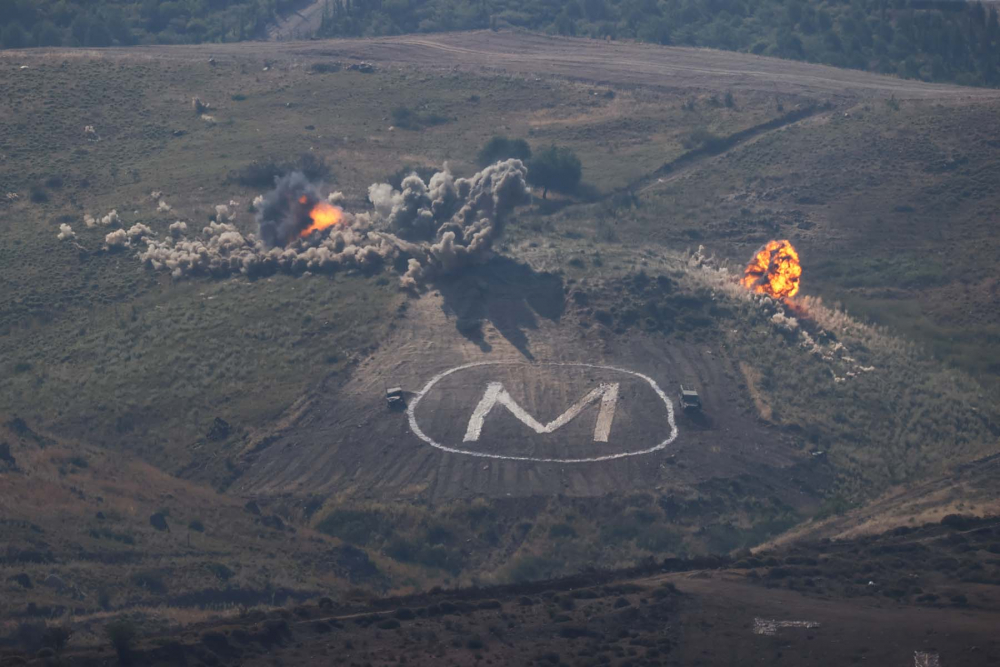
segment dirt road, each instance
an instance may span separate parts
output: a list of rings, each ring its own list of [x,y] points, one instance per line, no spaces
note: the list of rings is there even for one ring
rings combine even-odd
[[[112,49],[33,49],[32,55],[52,53],[64,56],[187,58],[253,58],[273,61],[302,60],[368,61],[380,66],[412,66],[424,69],[475,71],[489,70],[527,76],[552,76],[618,86],[650,86],[672,89],[752,91],[809,95],[827,99],[895,96],[900,99],[972,98],[996,98],[1000,91],[920,82],[819,65],[724,51],[549,36],[525,32],[472,31],[429,35],[416,35],[368,39],[340,39],[317,41],[220,44],[184,46],[156,46]],[[26,52],[6,51],[0,62],[24,57]]]

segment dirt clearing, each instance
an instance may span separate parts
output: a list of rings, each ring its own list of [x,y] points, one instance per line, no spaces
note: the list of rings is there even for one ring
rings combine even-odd
[[[332,493],[369,498],[407,497],[432,500],[479,495],[494,497],[566,494],[582,496],[696,484],[711,478],[750,475],[782,480],[777,486],[792,487],[790,476],[774,473],[806,458],[790,438],[758,421],[739,374],[717,343],[705,344],[662,339],[639,331],[611,338],[602,327],[582,329],[574,318],[546,310],[546,297],[515,287],[483,298],[484,320],[469,321],[455,317],[449,289],[410,301],[405,317],[399,318],[393,336],[338,385],[334,379],[313,398],[313,407],[265,447],[245,456],[245,476],[236,484],[242,494]],[[698,389],[706,409],[699,415],[679,412],[676,397],[680,384]],[[386,406],[385,387],[402,386],[411,414]]]
[[[470,31],[420,36],[403,36],[369,39],[340,39],[311,41],[139,47],[111,49],[34,49],[32,54],[53,53],[66,57],[94,56],[192,59],[214,57],[250,57],[272,61],[299,59],[356,61],[361,60],[381,66],[411,65],[422,69],[491,70],[530,76],[550,75],[583,81],[629,87],[646,86],[673,89],[756,91],[778,94],[802,94],[827,98],[890,97],[901,99],[973,98],[997,98],[998,92],[994,90],[927,83],[814,64],[723,51],[549,36],[525,32]],[[7,51],[6,58],[19,58],[23,52]]]

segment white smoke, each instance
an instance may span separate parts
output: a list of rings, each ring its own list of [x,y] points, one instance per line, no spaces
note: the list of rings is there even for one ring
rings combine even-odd
[[[120,224],[120,218],[115,208],[106,215],[102,217],[99,221],[101,225],[106,226],[112,226]]]
[[[131,244],[147,237],[154,236],[153,232],[147,225],[140,223],[135,223],[127,232],[128,243]]]
[[[158,203],[157,210],[159,212],[169,212],[172,208],[164,199],[160,199]]]
[[[76,235],[69,224],[63,223],[60,226],[60,230],[57,236],[57,240],[63,240],[72,239],[76,237]]]
[[[293,274],[327,272],[343,268],[373,269],[399,258],[406,259],[406,270],[399,281],[405,288],[416,288],[432,276],[453,272],[471,263],[486,259],[506,217],[516,206],[530,202],[530,191],[526,182],[527,169],[520,160],[509,160],[492,165],[468,179],[454,177],[446,167],[425,183],[416,173],[403,178],[400,191],[387,184],[373,184],[368,191],[373,210],[355,215],[344,211],[341,223],[327,231],[300,239],[297,234],[284,248],[273,241],[292,234],[267,234],[268,242],[254,234],[244,234],[234,225],[236,202],[216,207],[216,221],[209,224],[198,237],[188,237],[186,223],[172,223],[169,237],[158,239],[146,238],[147,247],[138,257],[156,270],[168,270],[176,278],[192,275],[224,276],[233,274],[262,275],[280,271]],[[266,198],[258,197],[253,201],[261,226],[273,231],[275,222],[264,214]],[[331,203],[342,204],[344,195],[336,191],[326,198]],[[152,236],[145,225],[144,237]],[[294,176],[288,182],[302,179]]]
[[[110,250],[124,248],[128,242],[128,236],[126,231],[122,229],[121,229],[108,233],[105,237],[105,246]]]
[[[780,311],[773,314],[770,319],[773,325],[779,330],[791,332],[797,330],[799,325],[798,320],[793,317],[788,316],[783,312]]]

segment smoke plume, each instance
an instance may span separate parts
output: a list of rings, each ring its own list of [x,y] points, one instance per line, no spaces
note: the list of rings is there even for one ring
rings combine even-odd
[[[270,248],[287,245],[296,239],[300,232],[313,224],[309,213],[322,198],[317,189],[303,173],[296,171],[278,179],[274,190],[267,194],[257,208],[257,217],[260,239]]]
[[[425,182],[415,173],[404,178],[398,191],[387,183],[373,184],[368,191],[373,209],[355,214],[338,211],[335,224],[317,230],[314,213],[344,200],[341,192],[322,197],[317,187],[298,171],[278,180],[275,189],[254,201],[259,234],[243,234],[233,222],[236,212],[217,207],[217,221],[203,228],[200,236],[188,237],[186,224],[179,222],[170,225],[170,234],[159,240],[144,234],[147,247],[138,256],[154,269],[170,271],[175,278],[196,275],[224,276],[239,273],[255,276],[273,273],[329,272],[349,268],[371,270],[404,259],[406,268],[400,280],[402,286],[415,289],[432,277],[449,273],[486,258],[505,221],[515,207],[531,201],[524,164],[517,159],[497,163],[468,178],[455,178],[446,167]]]

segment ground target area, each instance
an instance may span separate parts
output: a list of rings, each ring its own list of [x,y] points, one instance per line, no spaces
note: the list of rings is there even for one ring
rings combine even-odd
[[[533,462],[578,463],[606,461],[664,450],[676,440],[678,433],[671,399],[652,377],[619,367],[584,363],[528,363],[489,361],[461,365],[434,376],[411,400],[408,410],[410,428],[418,438],[441,451],[483,458]]]
[[[823,485],[813,469],[820,461],[802,453],[795,434],[760,421],[740,371],[719,343],[679,341],[634,331],[628,338],[590,339],[567,325],[539,318],[519,339],[498,315],[499,328],[486,327],[484,340],[474,340],[460,334],[444,307],[444,297],[431,294],[411,304],[392,337],[347,374],[330,375],[278,429],[246,447],[233,488],[244,494],[283,495],[335,494],[342,499],[406,499],[432,502],[474,496],[510,499],[552,496],[592,497],[633,491],[693,489],[715,478],[741,478],[740,484],[768,485],[767,492],[793,505]],[[680,413],[676,404],[680,385],[698,390],[705,409],[699,414]],[[401,387],[407,409],[387,405],[386,389]],[[490,305],[496,311],[510,304]]]

